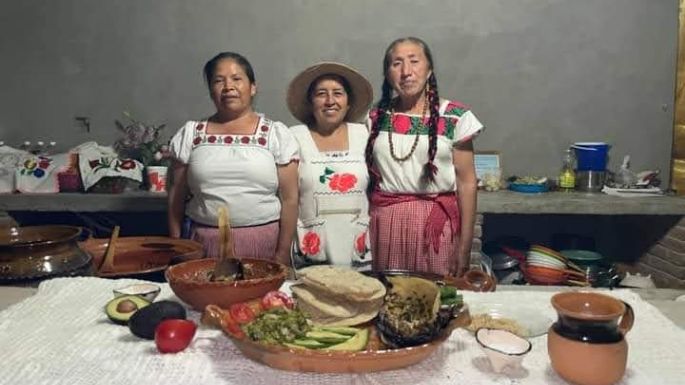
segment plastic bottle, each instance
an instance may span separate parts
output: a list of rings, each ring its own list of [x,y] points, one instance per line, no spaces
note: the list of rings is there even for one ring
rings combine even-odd
[[[563,165],[559,177],[559,183],[558,183],[560,191],[572,191],[575,189],[575,185],[576,177],[574,169],[574,158],[571,149],[567,149],[566,154],[564,158]]]

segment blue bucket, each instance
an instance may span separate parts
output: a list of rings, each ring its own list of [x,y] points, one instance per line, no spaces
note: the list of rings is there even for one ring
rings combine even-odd
[[[577,162],[577,171],[606,171],[608,151],[610,146],[606,143],[600,142],[578,142],[571,146],[575,151]]]

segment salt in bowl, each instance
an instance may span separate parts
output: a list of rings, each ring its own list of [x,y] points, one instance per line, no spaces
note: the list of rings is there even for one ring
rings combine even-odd
[[[493,369],[496,373],[500,373],[507,367],[514,369],[520,367],[523,357],[531,350],[532,346],[530,342],[526,339],[508,331],[488,328],[479,328],[475,334],[476,339],[485,352],[490,362]]]
[[[153,284],[142,283],[140,284],[134,284],[124,287],[113,290],[114,296],[117,297],[125,295],[135,295],[141,297],[150,302],[153,302],[155,298],[159,295],[161,289],[160,286]]]

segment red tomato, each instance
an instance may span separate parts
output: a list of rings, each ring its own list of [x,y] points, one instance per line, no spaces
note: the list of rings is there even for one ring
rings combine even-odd
[[[230,306],[229,311],[231,318],[240,324],[250,323],[255,317],[255,314],[247,303],[237,303]]]
[[[235,322],[230,316],[225,318],[222,325],[225,331],[226,331],[234,337],[239,339],[243,339],[246,335],[238,324],[239,323]]]
[[[155,341],[158,351],[162,353],[175,353],[184,350],[191,342],[196,332],[197,326],[193,321],[180,319],[168,319],[161,322],[155,329]]]
[[[254,300],[251,300],[245,303],[250,307],[256,317],[258,315],[265,309],[262,308],[261,301],[258,299]]]
[[[270,291],[262,298],[261,303],[262,307],[266,310],[277,307],[284,307],[290,309],[294,308],[294,303],[292,298],[285,293],[280,291]]]

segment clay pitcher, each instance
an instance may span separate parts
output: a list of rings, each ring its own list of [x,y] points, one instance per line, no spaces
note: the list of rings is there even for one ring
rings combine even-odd
[[[548,335],[548,351],[553,369],[565,380],[580,385],[608,385],[616,383],[623,377],[626,366],[628,350],[625,335],[632,327],[634,320],[633,308],[625,302],[606,295],[588,292],[566,292],[553,295],[551,302],[558,314],[558,320],[550,327]]]

